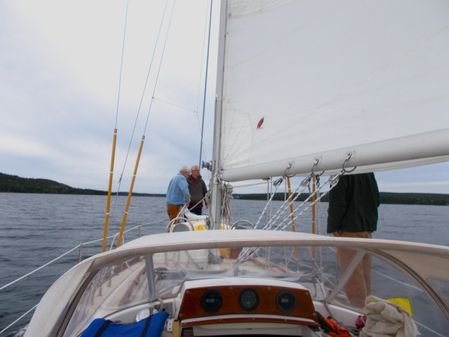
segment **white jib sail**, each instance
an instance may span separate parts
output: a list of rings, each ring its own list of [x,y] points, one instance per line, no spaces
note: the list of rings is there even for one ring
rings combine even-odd
[[[424,164],[448,159],[449,147],[449,2],[445,0],[343,0],[265,0],[251,1],[229,0],[227,6],[226,39],[224,57],[223,110],[221,160],[223,178],[230,181],[309,172],[318,159],[318,169],[338,170],[351,152],[350,166],[357,166],[364,171]]]

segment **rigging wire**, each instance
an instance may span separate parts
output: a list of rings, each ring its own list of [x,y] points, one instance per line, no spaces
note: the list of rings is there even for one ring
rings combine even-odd
[[[171,101],[167,99],[154,96],[156,97],[153,97],[154,100],[165,104],[170,105],[176,108],[190,112],[197,113],[198,111]],[[200,129],[199,125],[198,124],[198,129]],[[199,121],[198,122],[199,124]]]
[[[161,34],[164,21],[165,21],[166,13],[168,5],[168,0],[165,4],[162,17],[159,26],[156,41],[153,50],[150,62],[148,69],[144,86],[139,104],[137,113],[135,118],[130,140],[129,142],[127,151],[121,173],[118,181],[117,194],[119,193],[124,172],[126,168],[127,163],[131,147],[134,137],[138,119],[140,115],[141,110],[145,94],[148,84],[151,71],[157,48]]]
[[[106,207],[103,234],[102,251],[105,252],[106,250],[106,246],[107,236],[109,228],[109,222],[111,203],[112,186],[113,182],[114,169],[115,161],[115,157],[117,138],[117,128],[119,109],[121,93],[121,88],[123,68],[124,53],[126,40],[126,36],[128,16],[129,0],[127,0],[126,5],[122,44],[121,59],[120,63],[119,78],[116,107],[115,126],[114,126],[112,147],[109,176],[108,186]]]
[[[206,101],[207,89],[208,79],[209,57],[211,40],[211,33],[212,11],[212,0],[210,1],[209,16],[208,38],[207,50],[206,55],[206,63],[204,87],[203,100],[202,119],[201,134],[201,138],[199,154],[199,167],[201,167],[202,155],[203,146],[204,130],[204,123],[205,115]]]
[[[160,60],[159,66],[155,80],[155,83],[153,89],[145,123],[145,125],[140,144],[135,164],[132,178],[124,212],[120,229],[120,233],[117,242],[117,246],[120,246],[122,244],[123,236],[129,208],[132,196],[135,181],[144,144],[146,132],[148,126],[149,118],[151,111],[153,100],[154,95],[156,90],[160,73],[162,66],[166,48],[168,38],[170,31],[174,10],[176,6],[176,0],[174,0],[171,11],[169,21],[161,55]]]
[[[163,62],[163,59],[165,54],[167,42],[170,31],[174,10],[176,6],[176,0],[174,0],[173,3],[168,24],[167,33],[166,33],[164,42],[162,52],[160,59],[161,60],[159,66],[155,80],[155,85],[154,85],[149,106],[147,111],[147,115],[144,128],[143,136],[145,136],[147,129],[150,115],[152,107],[152,104],[154,100],[155,90],[156,92],[159,77]]]
[[[205,56],[205,47],[207,34],[207,21],[205,21],[204,26],[203,42],[202,45],[201,61],[200,65],[201,65],[199,80],[198,82],[197,95],[196,110],[194,111],[196,118],[199,132],[201,132],[201,123],[199,119],[200,101],[202,85],[203,69],[204,60]]]
[[[121,92],[122,79],[123,69],[124,58],[127,28],[128,16],[129,0],[126,1],[125,17],[122,42],[121,58],[120,62],[119,79],[117,96],[116,107],[115,128],[117,128],[118,120],[119,108],[120,104]]]

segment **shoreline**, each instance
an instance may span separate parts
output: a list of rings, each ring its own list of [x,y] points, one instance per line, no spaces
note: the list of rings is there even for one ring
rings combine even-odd
[[[55,181],[46,179],[24,178],[18,176],[0,173],[0,193],[19,193],[42,194],[84,195],[99,195],[103,196],[108,195],[106,191],[90,189],[75,188]],[[429,205],[449,206],[449,194],[425,193],[380,192],[380,203],[385,204]],[[243,194],[233,194],[233,199],[250,200],[267,200],[266,193],[247,193]],[[149,193],[133,192],[132,196],[151,197],[166,197],[165,193]],[[272,200],[281,201],[286,199],[286,194],[283,192],[276,194]],[[127,196],[129,192],[112,192],[112,195]],[[304,201],[309,195],[308,193],[300,194],[299,201]],[[327,196],[324,196],[322,201],[327,202]]]

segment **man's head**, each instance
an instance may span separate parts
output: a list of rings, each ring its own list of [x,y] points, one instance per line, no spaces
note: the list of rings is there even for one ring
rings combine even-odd
[[[190,174],[190,170],[187,166],[183,166],[180,170],[181,171],[179,171],[181,175],[183,175],[186,179]]]
[[[193,178],[197,179],[200,175],[200,169],[198,165],[193,165],[191,168],[191,174]]]

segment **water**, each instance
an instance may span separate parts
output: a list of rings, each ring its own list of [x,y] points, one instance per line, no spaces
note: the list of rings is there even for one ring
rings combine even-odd
[[[47,262],[80,243],[102,237],[103,233],[104,212],[106,200],[104,196],[21,194],[0,193],[0,287]],[[449,207],[445,206],[391,205],[381,205],[378,230],[375,234],[375,238],[397,239],[445,245],[449,245],[449,233],[448,229]],[[0,292],[0,330],[6,326],[23,313],[35,305],[51,283],[66,270],[79,260],[79,251],[77,250],[50,267],[43,270],[7,289]],[[148,223],[142,230],[142,234],[159,233],[164,231],[167,223],[164,198],[150,197],[134,197],[128,214],[127,229],[143,223]],[[264,201],[233,200],[233,220],[244,219],[255,223],[265,205]],[[112,207],[110,234],[118,231],[126,197],[118,197],[113,200]],[[325,233],[327,204],[323,203],[319,209],[320,232]],[[310,215],[308,212],[297,224],[299,231],[310,231]],[[100,251],[100,243],[90,248],[84,248],[81,253],[84,258]],[[125,239],[132,239],[138,235],[137,231]],[[21,325],[20,323],[10,331],[16,331]],[[275,202],[274,209],[281,202]]]

